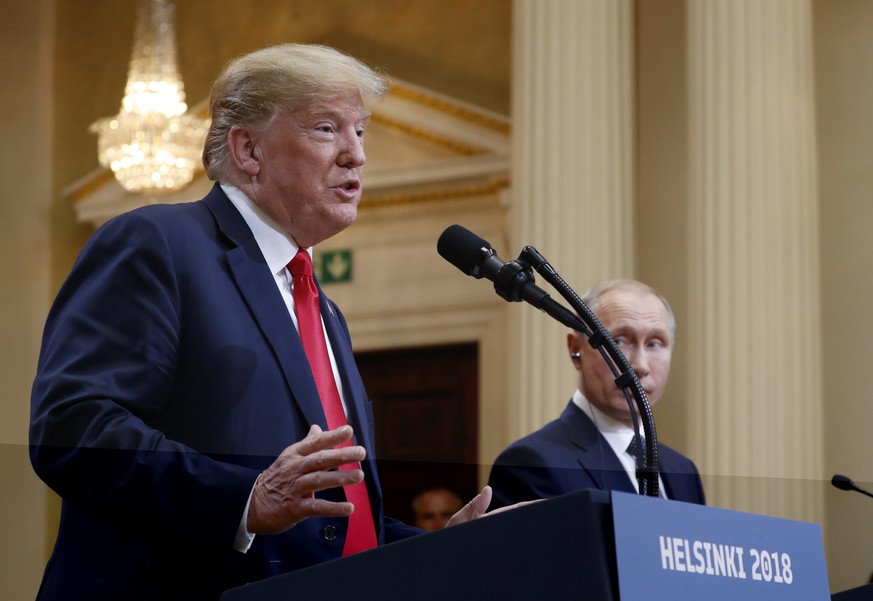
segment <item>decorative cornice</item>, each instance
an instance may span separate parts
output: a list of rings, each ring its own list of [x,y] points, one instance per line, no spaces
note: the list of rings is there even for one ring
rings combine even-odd
[[[384,194],[369,196],[365,194],[360,205],[361,211],[416,205],[428,203],[452,201],[463,198],[474,198],[495,195],[508,188],[510,184],[509,179],[501,178],[485,184],[456,187],[425,191],[394,194]]]
[[[383,114],[373,114],[371,118],[371,122],[377,122],[381,125],[410,135],[417,139],[423,140],[447,149],[458,154],[466,156],[472,156],[486,153],[486,149],[466,144],[438,135],[423,128],[410,125],[399,120],[390,118]]]
[[[389,93],[390,94],[445,113],[457,118],[476,124],[506,135],[511,134],[511,128],[508,122],[479,113],[441,99],[431,96],[410,88],[394,83],[391,87]]]
[[[114,171],[101,167],[93,173],[95,174],[81,181],[81,183],[71,185],[65,195],[73,204],[81,202],[103,187],[112,183],[115,181]],[[199,179],[205,177],[205,171],[199,168],[194,174],[192,181],[185,187],[186,189]],[[130,194],[122,189],[121,189],[122,194]]]

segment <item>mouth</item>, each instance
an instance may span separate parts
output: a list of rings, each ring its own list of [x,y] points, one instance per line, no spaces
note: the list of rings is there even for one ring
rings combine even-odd
[[[344,199],[349,201],[353,200],[359,196],[361,189],[361,180],[353,179],[351,180],[344,181],[333,187],[337,194]]]
[[[355,192],[359,190],[361,186],[359,180],[351,180],[342,183],[337,187],[342,190],[348,192]]]

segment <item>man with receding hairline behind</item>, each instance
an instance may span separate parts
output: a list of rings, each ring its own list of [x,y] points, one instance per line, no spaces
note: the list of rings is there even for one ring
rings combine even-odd
[[[578,387],[561,416],[538,430],[513,443],[497,457],[488,480],[493,490],[495,508],[519,502],[552,497],[588,488],[593,489],[638,492],[635,453],[627,451],[634,436],[632,417],[624,394],[615,383],[615,377],[602,356],[590,346],[584,334],[572,330],[567,336],[568,355],[577,373]],[[652,407],[661,400],[667,384],[675,339],[675,318],[666,299],[649,286],[635,280],[623,279],[605,282],[586,293],[582,299],[610,334],[633,368]],[[705,498],[700,476],[693,462],[659,441],[660,489],[665,498],[704,504]]]

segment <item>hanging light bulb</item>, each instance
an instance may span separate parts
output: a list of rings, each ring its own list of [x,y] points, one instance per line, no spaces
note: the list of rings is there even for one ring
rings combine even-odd
[[[98,135],[98,158],[102,166],[110,168],[124,188],[132,192],[151,194],[181,189],[191,181],[198,166],[209,120],[187,114],[183,82],[177,70],[174,31],[174,7],[171,0],[139,0],[134,41],[124,98],[118,115],[98,120],[89,129]]]

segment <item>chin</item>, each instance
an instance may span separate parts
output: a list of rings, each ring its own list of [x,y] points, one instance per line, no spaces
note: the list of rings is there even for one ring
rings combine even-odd
[[[336,234],[342,231],[354,223],[356,219],[357,215],[356,210],[349,215],[343,216],[334,220],[336,227]]]
[[[334,211],[325,217],[323,221],[325,232],[321,240],[327,239],[341,232],[354,223],[356,219],[357,213],[356,208],[350,210],[340,211],[341,210]]]

